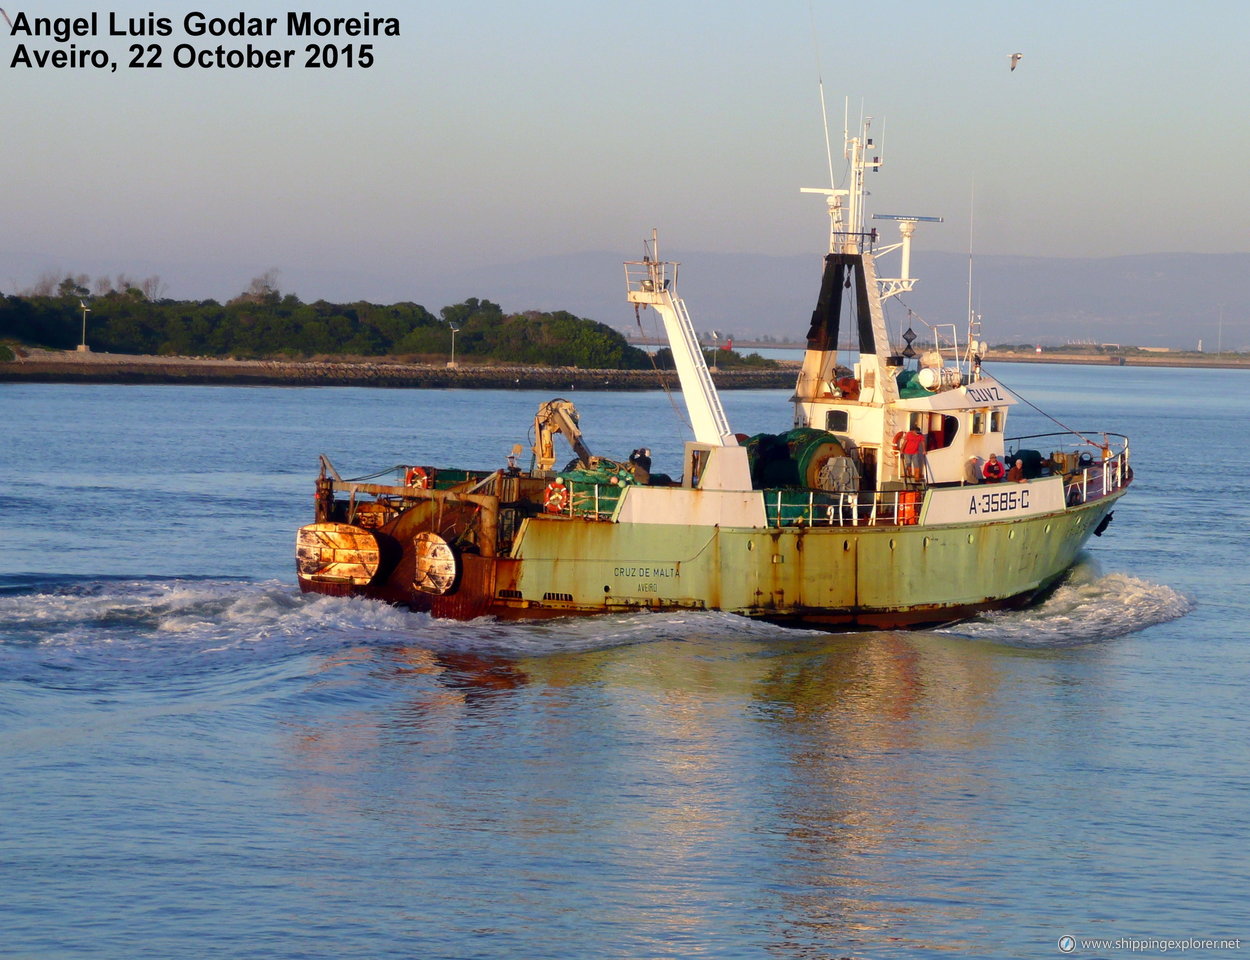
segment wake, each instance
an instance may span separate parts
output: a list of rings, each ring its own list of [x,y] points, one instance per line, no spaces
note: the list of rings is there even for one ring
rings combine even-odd
[[[1087,562],[1073,568],[1066,579],[1042,603],[1019,610],[990,613],[973,620],[943,628],[939,632],[1023,647],[1062,647],[1095,643],[1123,637],[1184,616],[1194,608],[1194,601],[1172,588],[1121,573],[1101,574],[1094,564]]]
[[[183,659],[235,653],[283,655],[324,652],[358,645],[420,645],[434,651],[469,652],[521,657],[589,651],[658,641],[792,643],[829,634],[781,627],[716,612],[649,612],[507,624],[487,618],[466,622],[442,620],[374,601],[301,594],[289,583],[204,579],[111,580],[63,578],[38,584],[31,578],[0,591],[0,652],[37,651],[42,658],[139,658],[173,656]],[[1102,574],[1089,564],[1077,566],[1065,581],[1040,604],[1023,610],[992,613],[936,632],[1020,647],[1060,647],[1094,643],[1121,637],[1182,617],[1194,608],[1191,600],[1172,588],[1120,573]]]

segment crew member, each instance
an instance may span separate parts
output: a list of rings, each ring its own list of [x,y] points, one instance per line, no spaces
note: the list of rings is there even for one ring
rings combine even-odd
[[[1006,472],[1002,463],[992,452],[982,468],[982,475],[987,482],[997,482],[1002,480]]]
[[[650,449],[645,447],[636,449],[632,452],[629,459],[636,482],[642,485],[648,485],[650,478],[651,462]]]
[[[919,481],[923,479],[925,448],[925,440],[923,435],[912,426],[899,440],[899,449],[904,461],[904,478]]]

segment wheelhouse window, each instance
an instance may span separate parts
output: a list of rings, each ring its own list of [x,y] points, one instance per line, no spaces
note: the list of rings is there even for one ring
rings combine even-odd
[[[927,451],[934,451],[950,446],[958,432],[959,426],[959,419],[955,416],[933,413],[921,415],[922,423],[918,428],[925,432],[926,446]]]
[[[689,479],[690,488],[697,488],[705,468],[710,458],[710,451],[706,449],[688,448],[687,467],[686,475]]]
[[[999,433],[1003,432],[1004,414],[1002,410],[993,410],[990,414],[989,428],[991,433]]]
[[[971,413],[970,424],[970,433],[973,435],[984,435],[986,431],[986,413],[983,411],[975,411]]]
[[[848,412],[845,410],[832,410],[826,412],[825,425],[826,431],[833,432],[846,432],[848,428],[849,422]]]

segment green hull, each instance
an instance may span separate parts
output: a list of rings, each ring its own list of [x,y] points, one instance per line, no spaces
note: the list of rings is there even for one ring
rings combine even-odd
[[[1052,586],[1072,564],[1127,487],[1127,483],[1086,502],[1064,507],[1061,482],[1056,478],[1026,484],[934,490],[899,522],[848,522],[819,514],[778,522],[777,516],[792,509],[780,503],[765,525],[620,521],[621,505],[597,501],[605,512],[526,515],[509,527],[498,497],[432,489],[368,533],[352,524],[368,522],[368,514],[342,516],[344,502],[329,500],[320,523],[305,528],[304,536],[322,538],[320,575],[301,568],[301,587],[308,592],[371,597],[452,618],[536,619],[647,610],[717,610],[768,621],[830,629],[919,626],[955,621],[984,610],[1022,604]],[[449,536],[464,529],[477,534],[477,549],[422,557],[416,546],[430,534]],[[1032,503],[1033,513],[949,523],[951,507],[967,510],[1006,499],[1018,510]],[[691,495],[676,488],[651,493],[662,501]],[[339,484],[356,492],[377,493],[392,489]],[[1061,498],[1056,508],[1037,509],[1047,494]],[[498,538],[482,538],[483,530],[503,531]],[[345,569],[364,573],[353,580],[341,574]]]
[[[528,522],[513,551],[515,560],[501,569],[491,613],[508,617],[584,614],[645,609],[710,609],[768,620],[822,626],[902,626],[948,622],[987,609],[1023,603],[1054,584],[1073,563],[1082,548],[1122,492],[1058,513],[1000,521],[937,526],[714,528],[637,523],[622,524],[535,519]]]

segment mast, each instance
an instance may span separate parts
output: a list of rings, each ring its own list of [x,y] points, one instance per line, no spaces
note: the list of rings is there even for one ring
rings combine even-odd
[[[801,192],[825,195],[830,221],[830,238],[821,297],[808,334],[808,347],[796,387],[795,404],[826,398],[834,395],[842,289],[854,289],[854,309],[860,356],[858,365],[864,402],[889,403],[898,399],[894,378],[886,375],[889,346],[881,306],[882,292],[876,276],[871,246],[876,240],[876,229],[869,233],[864,230],[865,173],[881,168],[881,157],[867,155],[874,142],[869,135],[872,117],[865,117],[860,135],[852,137],[846,130],[844,154],[850,164],[850,182],[848,188],[801,188]],[[802,418],[796,406],[796,423]]]
[[[739,443],[730,427],[683,300],[675,292],[678,263],[661,261],[658,256],[658,234],[653,230],[649,253],[640,261],[626,261],[627,299],[636,305],[653,306],[662,318],[696,441],[715,446],[737,447]]]
[[[894,351],[885,326],[884,304],[889,298],[912,291],[917,279],[911,275],[911,242],[919,222],[941,222],[942,218],[906,215],[874,214],[873,219],[890,220],[899,224],[900,242],[878,247],[878,230],[866,227],[866,173],[882,168],[882,156],[873,154],[872,117],[866,117],[857,136],[845,131],[845,154],[850,171],[846,188],[803,188],[802,192],[824,195],[830,218],[830,236],[820,294],[807,336],[807,347],[793,398],[795,426],[823,429],[852,436],[866,462],[873,463],[871,475],[877,484],[896,481],[902,476],[893,437],[906,427],[907,411],[901,409],[898,378],[906,359]],[[847,331],[859,346],[852,377],[839,379],[837,362],[844,312]],[[877,256],[901,249],[901,276],[878,277]]]

